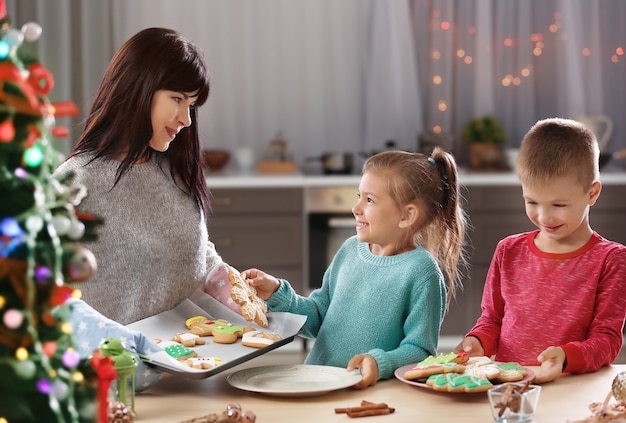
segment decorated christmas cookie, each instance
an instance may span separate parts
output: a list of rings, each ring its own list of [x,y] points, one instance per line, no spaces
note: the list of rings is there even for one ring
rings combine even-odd
[[[174,341],[168,341],[154,340],[168,355],[179,361],[183,361],[189,358],[197,357],[197,352],[192,349]]]
[[[186,326],[190,331],[192,333],[199,336],[213,336],[213,330],[219,325],[227,325],[231,324],[227,321],[222,319],[212,320],[207,318],[203,316],[197,316],[190,318],[185,322]]]
[[[466,367],[461,363],[466,363],[470,357],[464,352],[456,353],[452,353],[444,354],[443,353],[436,356],[430,356],[418,363],[413,369],[409,370],[404,374],[404,378],[410,380],[421,379],[426,378],[432,375],[451,373],[463,373]]]
[[[447,374],[441,374],[430,376],[426,382],[433,390],[451,392],[466,392],[470,393],[479,392],[483,392],[489,390],[493,385],[488,379],[480,378],[469,375],[454,373]]]
[[[247,281],[243,280],[239,272],[231,270],[228,275],[231,285],[230,293],[233,300],[239,305],[242,316],[248,321],[253,321],[261,327],[266,328],[268,325],[268,321],[266,316],[267,310],[267,306],[265,302],[257,296],[256,289],[250,285]]]
[[[268,311],[267,306],[263,300],[258,297],[256,289],[243,279],[239,271],[231,266],[225,265],[214,267],[209,275],[204,290],[211,296],[230,309],[242,315],[247,321],[254,322],[262,328],[268,328],[268,320],[266,315]]]
[[[498,363],[497,365],[500,370],[498,375],[495,380],[498,382],[514,382],[522,380],[528,373],[526,369],[521,366],[516,362],[507,362],[505,363]]]
[[[501,371],[497,364],[492,361],[489,357],[483,356],[478,357],[471,357],[465,365],[465,369],[464,374],[480,378],[491,380],[497,378]]]
[[[202,316],[196,316],[186,320],[186,326],[190,329],[191,333],[201,336],[213,336],[214,342],[218,343],[229,344],[236,342],[238,338],[241,338],[245,332],[253,331],[253,327],[245,327],[237,325],[234,325],[227,321],[222,319],[214,320],[210,320]]]
[[[185,360],[185,363],[189,366],[193,368],[200,369],[211,369],[221,364],[222,360],[217,357],[196,357]]]
[[[181,344],[187,347],[192,347],[198,345],[203,345],[207,342],[202,338],[195,334],[187,332],[181,332],[183,333],[178,333],[174,336],[172,340]]]
[[[251,331],[243,334],[242,340],[242,345],[257,348],[262,348],[270,345],[284,338],[278,333],[263,331]]]

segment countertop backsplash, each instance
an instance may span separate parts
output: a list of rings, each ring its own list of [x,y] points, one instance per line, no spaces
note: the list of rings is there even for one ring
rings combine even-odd
[[[341,186],[358,186],[360,179],[360,175],[307,175],[299,173],[285,175],[279,174],[242,173],[235,171],[224,170],[226,171],[207,174],[207,183],[210,189],[215,188],[233,188],[266,187],[270,188],[283,187]],[[472,172],[461,169],[459,176],[460,183],[469,186],[492,185],[503,185],[516,186],[520,184],[515,172]],[[615,185],[626,184],[626,171],[608,171],[601,173],[601,182],[605,185]]]

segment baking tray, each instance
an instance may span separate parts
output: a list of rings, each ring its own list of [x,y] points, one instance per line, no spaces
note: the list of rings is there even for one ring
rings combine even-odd
[[[176,360],[163,351],[144,355],[140,358],[147,364],[160,370],[194,379],[203,379],[214,375],[250,360],[289,343],[293,341],[306,320],[306,316],[282,312],[268,313],[268,328],[261,328],[253,322],[248,322],[240,315],[199,289],[189,298],[175,308],[128,325],[132,329],[140,332],[150,339],[170,340],[176,333],[189,331],[184,322],[191,317],[201,315],[213,320],[224,319],[234,324],[278,333],[285,338],[261,349],[243,346],[240,338],[233,344],[223,344],[215,343],[212,337],[205,337],[206,344],[193,347],[200,357],[219,357],[223,363],[211,369],[194,369]]]

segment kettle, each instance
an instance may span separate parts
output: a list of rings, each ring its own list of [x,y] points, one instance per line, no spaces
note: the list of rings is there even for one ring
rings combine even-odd
[[[354,155],[349,152],[326,152],[320,157],[312,157],[307,159],[307,161],[322,161],[323,173],[327,175],[351,174],[353,169]]]
[[[597,139],[600,152],[605,150],[608,144],[613,131],[613,121],[609,116],[601,115],[590,116],[574,113],[572,113],[572,118],[577,121],[583,123],[587,128],[593,132]]]

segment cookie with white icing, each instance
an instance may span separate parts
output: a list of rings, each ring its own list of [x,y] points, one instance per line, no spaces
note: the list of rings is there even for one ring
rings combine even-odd
[[[466,367],[464,374],[480,378],[491,380],[495,379],[500,374],[501,370],[496,363],[493,362],[489,357],[483,356],[476,357],[471,357],[465,365]]]
[[[266,314],[268,310],[265,302],[257,296],[256,289],[241,277],[239,272],[231,270],[228,275],[231,286],[230,293],[233,300],[239,305],[242,316],[248,321],[253,321],[261,327],[265,328],[269,325]]]
[[[282,335],[274,332],[260,331],[249,331],[251,332],[244,333],[242,339],[242,345],[255,348],[262,348],[271,345],[280,340],[284,339]]]
[[[176,333],[172,340],[181,344],[187,347],[192,347],[198,345],[205,345],[205,340],[199,336],[193,333],[187,332]]]
[[[222,363],[221,359],[217,357],[196,357],[185,360],[185,363],[189,366],[196,369],[211,369],[217,366]]]

